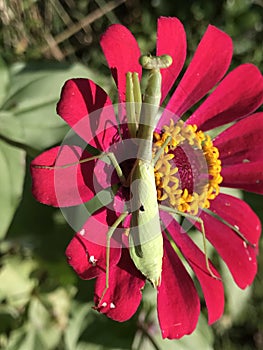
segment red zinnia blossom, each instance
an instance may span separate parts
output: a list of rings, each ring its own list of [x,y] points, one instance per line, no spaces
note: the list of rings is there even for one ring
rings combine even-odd
[[[218,150],[222,168],[218,182],[223,187],[230,187],[263,194],[263,112],[253,113],[263,102],[263,79],[259,70],[252,64],[243,64],[224,77],[232,59],[232,43],[229,36],[215,27],[210,25],[204,35],[189,66],[167,105],[158,125],[158,131],[170,125],[171,112],[176,122],[188,110],[218,84],[212,92],[187,120],[186,125],[196,125],[199,130],[206,131],[231,122],[237,122],[218,135],[213,142],[213,147]],[[141,292],[146,279],[135,266],[129,254],[126,232],[129,217],[115,236],[111,239],[109,279],[109,287],[101,300],[105,288],[106,244],[106,233],[118,216],[125,199],[125,189],[120,187],[114,199],[113,207],[102,208],[89,217],[82,229],[71,241],[66,252],[69,263],[82,279],[96,278],[95,291],[95,305],[98,310],[114,320],[125,321],[135,313],[141,300]],[[217,194],[210,198],[209,209],[230,224],[232,228],[203,210],[200,215],[204,223],[207,238],[215,248],[227,265],[237,285],[244,289],[253,282],[257,269],[256,256],[261,227],[258,217],[244,201],[226,194]],[[102,179],[105,174],[102,166],[97,166],[102,161],[78,162],[79,158],[84,159],[92,155],[78,146],[64,146],[45,151],[32,162],[33,193],[37,200],[48,205],[64,207],[77,205],[88,201],[94,197],[97,184],[92,180],[93,174],[102,188],[119,182],[113,175],[110,180]],[[115,124],[114,113],[110,98],[105,91],[89,79],[72,79],[65,83],[57,109],[58,113],[85,141],[103,152],[119,140],[119,131]],[[157,304],[160,327],[164,338],[179,338],[195,329],[200,311],[199,297],[192,280],[164,232],[164,251],[161,281],[158,287]],[[193,270],[201,285],[208,310],[209,325],[219,319],[223,312],[224,304],[224,292],[221,280],[213,277],[207,270],[205,256],[175,220],[168,220],[170,214],[160,211],[160,216],[175,243]],[[140,51],[136,40],[124,26],[117,24],[109,27],[101,39],[101,45],[117,86],[120,102],[125,102],[126,72],[137,72],[141,78],[142,68],[138,62]],[[186,54],[186,34],[179,19],[162,17],[158,20],[157,43],[157,55],[169,54],[174,60],[170,68],[162,70],[162,103],[182,69]],[[186,186],[184,205],[192,204],[191,191]],[[124,139],[128,139],[127,128],[122,124],[120,128]],[[120,120],[125,122],[124,110],[120,104]],[[210,262],[210,269],[215,276],[219,275]],[[234,231],[233,227],[238,228],[245,240]],[[163,198],[162,186],[160,186],[159,201]],[[101,110],[98,114],[90,115],[97,110]],[[180,176],[183,169],[178,165]],[[191,201],[185,199],[190,194]]]

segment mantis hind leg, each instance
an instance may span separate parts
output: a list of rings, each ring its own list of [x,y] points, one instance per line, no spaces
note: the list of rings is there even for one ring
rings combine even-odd
[[[98,159],[102,159],[106,157],[108,157],[110,161],[115,169],[118,176],[121,182],[122,183],[126,183],[126,179],[118,162],[114,153],[110,152],[107,153],[105,152],[90,157],[81,159],[77,161],[62,165],[46,166],[48,165],[33,165],[34,168],[48,169],[53,170],[66,168],[78,165],[78,164],[82,164]]]
[[[185,212],[178,211],[172,208],[167,207],[162,205],[159,205],[159,208],[163,210],[172,214],[176,214],[184,217],[188,219],[194,220],[200,224],[201,231],[202,235],[203,242],[203,246],[205,258],[205,262],[207,270],[211,276],[212,277],[218,280],[220,280],[220,278],[214,274],[210,266],[207,251],[207,247],[205,230],[204,223],[202,219],[200,217],[192,215],[188,213],[183,213]]]
[[[110,241],[112,236],[119,225],[127,216],[128,214],[128,212],[124,212],[119,216],[109,229],[107,233],[106,242],[106,265],[105,269],[106,277],[105,287],[100,298],[99,304],[100,304],[104,297],[109,287],[109,282],[110,262]]]

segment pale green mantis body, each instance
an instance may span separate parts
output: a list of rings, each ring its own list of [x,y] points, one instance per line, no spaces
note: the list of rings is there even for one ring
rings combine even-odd
[[[126,109],[128,124],[130,135],[138,140],[138,151],[136,160],[125,184],[130,187],[131,201],[130,214],[131,212],[131,226],[129,232],[129,249],[130,255],[135,265],[156,288],[160,284],[162,268],[163,248],[163,239],[159,216],[159,211],[156,193],[156,189],[154,173],[154,165],[155,161],[152,158],[152,142],[153,134],[158,122],[158,113],[161,97],[161,76],[160,69],[169,67],[173,61],[169,55],[164,55],[160,57],[142,56],[140,62],[143,68],[150,69],[147,87],[144,96],[144,100],[142,105],[141,98],[140,84],[137,73],[127,73],[126,88]],[[100,300],[102,300],[109,286],[109,269],[110,239],[115,230],[111,228],[108,233],[107,239],[106,268],[106,286]],[[130,212],[122,213],[122,219],[116,221],[117,225],[127,216]],[[121,180],[124,175],[116,169]]]
[[[130,255],[137,268],[150,280],[155,287],[159,285],[161,277],[163,250],[163,240],[159,216],[159,211],[156,193],[156,189],[154,173],[154,162],[152,158],[152,142],[153,134],[158,122],[157,116],[161,98],[161,76],[160,69],[169,67],[173,61],[170,56],[165,55],[160,57],[142,56],[140,60],[142,67],[150,70],[147,88],[144,95],[144,99],[136,134],[139,144],[137,158],[131,172],[131,196],[132,194],[131,207],[132,216],[131,225],[131,231],[129,236],[130,248]],[[138,104],[136,100],[132,101],[132,97],[127,96],[126,102]],[[128,74],[127,79],[128,91],[132,90],[130,86],[130,77]],[[131,115],[127,115],[129,121],[136,119]],[[133,75],[133,81],[138,79],[137,75]],[[136,97],[136,92],[132,95]],[[137,89],[137,83],[134,88]]]
[[[107,234],[106,253],[106,279],[105,288],[100,299],[102,301],[109,287],[110,255],[110,240],[115,231],[127,216],[131,213],[131,223],[129,231],[129,250],[131,258],[139,271],[156,287],[160,285],[161,281],[163,250],[163,238],[159,215],[159,209],[169,212],[172,216],[177,214],[200,223],[203,239],[203,243],[207,270],[212,278],[218,278],[211,270],[207,254],[205,230],[203,220],[196,216],[159,204],[157,198],[154,170],[154,166],[169,141],[160,148],[153,159],[152,152],[152,147],[153,133],[159,120],[158,113],[161,97],[161,89],[162,79],[160,69],[166,69],[171,65],[172,61],[171,57],[167,55],[158,57],[146,56],[142,56],[140,60],[142,67],[149,70],[148,84],[145,91],[143,104],[141,98],[141,93],[139,79],[137,73],[128,72],[126,83],[126,109],[128,125],[130,136],[138,141],[138,149],[137,156],[130,173],[126,180],[116,158],[113,153],[102,153],[96,156],[80,160],[79,163],[83,163],[96,159],[105,157],[106,154],[112,163],[122,184],[130,188],[130,194],[131,198],[128,210],[121,214],[115,222],[109,229]],[[232,229],[242,238],[245,243],[250,244],[238,229],[227,222],[220,220],[226,225]],[[64,167],[72,166],[77,163],[61,166]],[[43,166],[45,168],[55,169],[56,166],[51,167]]]
[[[154,166],[164,148],[170,140],[169,137],[157,153],[153,159],[152,154],[152,149],[153,133],[159,120],[158,113],[161,97],[161,76],[160,69],[165,69],[171,65],[172,61],[171,56],[164,55],[159,57],[143,56],[139,59],[143,68],[150,70],[147,87],[144,96],[143,104],[141,104],[141,95],[140,86],[137,73],[128,73],[126,84],[126,110],[130,135],[137,138],[139,143],[137,158],[128,179],[132,198],[130,211],[132,216],[129,237],[129,247],[130,255],[135,265],[155,287],[160,286],[161,280],[163,249],[163,239],[159,215],[159,209],[168,212],[173,216],[178,214],[200,224],[203,239],[203,243],[207,272],[212,278],[219,279],[213,272],[210,265],[207,253],[206,237],[204,224],[202,218],[184,212],[180,212],[173,208],[158,204],[156,190],[154,171]],[[102,300],[109,286],[109,268],[110,240],[114,231],[112,227],[108,233],[107,244],[106,286],[100,300]],[[227,226],[234,230],[237,234],[246,244],[251,245],[237,228],[218,217],[216,218],[222,222]],[[122,219],[118,218],[116,223],[119,224],[129,213],[122,213]],[[123,173],[118,173],[121,179]]]

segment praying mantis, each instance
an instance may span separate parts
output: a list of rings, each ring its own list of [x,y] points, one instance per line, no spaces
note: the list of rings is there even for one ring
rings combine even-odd
[[[172,63],[172,59],[169,55],[155,56],[142,55],[140,59],[140,63],[144,69],[149,71],[148,83],[145,92],[143,102],[141,96],[141,92],[139,78],[137,72],[128,72],[126,76],[126,110],[129,133],[131,137],[137,140],[138,147],[137,156],[130,173],[125,179],[122,169],[113,153],[102,153],[98,155],[80,160],[78,163],[82,163],[107,156],[115,169],[121,183],[130,189],[130,206],[127,211],[123,212],[112,225],[108,231],[106,241],[106,268],[105,266],[106,277],[105,288],[100,298],[101,302],[102,301],[109,287],[110,255],[110,241],[115,231],[127,216],[131,213],[131,223],[128,231],[130,256],[138,270],[151,282],[154,287],[158,287],[161,282],[163,251],[163,238],[159,215],[159,209],[168,212],[173,216],[178,214],[190,220],[194,220],[200,224],[203,242],[207,272],[213,278],[219,279],[211,269],[209,262],[207,253],[205,229],[203,220],[199,217],[159,204],[157,198],[154,171],[154,166],[165,148],[170,141],[169,137],[153,158],[152,153],[152,145],[153,133],[159,121],[158,113],[161,97],[161,90],[162,78],[160,69],[167,69]],[[245,243],[250,244],[238,229],[227,222],[220,219],[223,223],[235,231]],[[67,167],[77,164],[73,163],[57,167]],[[50,167],[46,166],[41,167],[53,169],[57,166]]]
[[[137,73],[128,72],[126,76],[126,110],[129,130],[131,137],[135,137],[138,142],[138,149],[137,158],[129,175],[125,181],[120,167],[116,168],[117,173],[122,183],[129,186],[132,199],[130,208],[131,218],[131,223],[129,231],[129,250],[131,258],[139,271],[151,282],[154,287],[158,287],[161,282],[162,263],[163,253],[163,241],[162,230],[160,224],[159,209],[168,212],[173,216],[178,214],[188,219],[199,223],[202,233],[206,267],[208,273],[212,278],[219,279],[213,272],[210,266],[207,251],[205,229],[203,221],[200,217],[159,204],[157,200],[154,172],[154,166],[164,149],[171,139],[168,137],[166,141],[156,154],[154,158],[152,156],[152,147],[153,133],[159,121],[158,113],[161,97],[161,84],[162,78],[160,69],[167,69],[172,63],[172,58],[166,54],[158,57],[144,55],[140,57],[140,63],[144,69],[149,70],[148,84],[145,91],[143,104],[141,100],[141,93],[139,79]],[[122,213],[107,233],[106,262],[106,285],[100,299],[102,301],[109,287],[110,240],[115,230],[130,212]],[[215,217],[236,232],[236,233],[246,244],[251,245],[238,229],[215,214],[210,213]],[[113,159],[113,163],[117,163],[116,159]],[[111,159],[115,156],[111,155]]]

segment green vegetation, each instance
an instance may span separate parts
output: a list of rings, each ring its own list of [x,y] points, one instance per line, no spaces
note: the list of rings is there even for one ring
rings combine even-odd
[[[155,45],[156,21],[159,16],[177,16],[185,25],[188,41],[188,64],[208,24],[216,25],[232,37],[235,49],[232,68],[244,62],[254,63],[263,72],[262,52],[263,0],[178,1],[162,0],[142,1],[66,0],[5,0],[0,2],[0,75],[1,79],[0,92],[0,298],[0,349],[11,350],[106,350],[115,349],[232,350],[263,349],[263,254],[259,255],[259,271],[253,286],[245,291],[238,290],[222,263],[221,270],[225,278],[226,298],[225,313],[221,320],[211,327],[207,326],[205,306],[197,329],[193,334],[178,341],[162,340],[156,323],[155,292],[150,286],[146,287],[143,302],[135,316],[126,323],[120,324],[110,320],[91,309],[93,297],[93,281],[81,281],[68,265],[64,253],[66,247],[74,233],[59,210],[37,203],[32,196],[29,169],[30,161],[43,150],[60,143],[68,130],[68,126],[56,115],[55,107],[64,81],[73,77],[89,77],[103,86],[113,96],[114,89],[106,63],[99,46],[99,37],[110,24],[119,22],[127,26],[135,35],[143,53],[154,52]],[[245,199],[263,220],[262,197],[236,191],[237,195]],[[171,45],[176,45],[176,39],[171,38]]]

